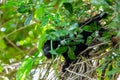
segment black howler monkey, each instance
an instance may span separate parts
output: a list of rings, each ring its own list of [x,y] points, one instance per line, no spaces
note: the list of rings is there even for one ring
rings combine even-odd
[[[76,55],[80,54],[80,52],[84,51],[88,46],[86,43],[88,37],[92,35],[92,33],[96,32],[94,31],[95,32],[91,32],[83,30],[80,34],[83,36],[84,42],[85,43],[81,43],[74,45],[69,45],[72,46],[76,46],[75,50],[74,51],[75,55],[78,56]],[[105,13],[102,13],[98,14],[87,20],[82,23],[79,23],[79,27],[81,27],[81,28],[85,26],[85,25],[89,25],[93,23],[97,23],[95,24],[100,25],[99,22],[99,21],[107,16],[107,14]],[[47,40],[43,47],[44,54],[48,59],[52,58],[52,54],[49,52],[51,49],[51,40]],[[74,61],[72,60],[68,57],[68,52],[67,54],[68,50],[67,50],[66,52],[62,53],[63,57],[65,58],[65,62],[62,68],[62,71],[65,72],[65,70],[68,66],[69,68],[69,65],[72,64],[70,63]],[[61,40],[56,40],[52,41],[53,50],[54,49],[56,49],[59,45],[63,46],[65,46],[61,44]],[[99,32],[100,30],[99,35],[101,36],[104,30],[103,28],[99,28]]]

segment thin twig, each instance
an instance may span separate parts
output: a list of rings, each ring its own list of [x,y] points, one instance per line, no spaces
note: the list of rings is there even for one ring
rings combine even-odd
[[[4,38],[16,49],[21,52],[23,52],[19,47],[15,45],[12,41],[5,36]]]
[[[95,48],[93,47],[97,47],[110,43],[110,41],[106,42],[105,42],[92,46],[91,46],[86,49],[79,54],[80,55],[88,51],[89,50]]]
[[[76,75],[88,78],[90,80],[91,80],[93,79],[88,76],[83,74],[81,74],[77,73],[69,70],[68,68],[67,71]]]
[[[16,32],[17,32],[26,28],[28,28],[28,26],[24,26],[20,28],[9,33],[8,34],[1,37],[0,38],[0,39],[4,39],[2,38],[7,37],[15,33]],[[33,23],[29,26],[36,24],[37,23]]]

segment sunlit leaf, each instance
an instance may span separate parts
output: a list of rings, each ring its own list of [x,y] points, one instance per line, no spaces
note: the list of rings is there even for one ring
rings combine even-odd
[[[6,42],[2,39],[0,39],[0,48],[4,49],[8,46],[4,43]]]
[[[26,80],[26,78],[28,75],[32,67],[34,60],[33,59],[29,57],[30,58],[26,58],[23,62],[19,69],[18,70],[16,76],[16,80]]]
[[[35,14],[36,12],[36,18],[40,18],[44,16],[45,12],[45,8],[44,8],[40,6],[36,11]]]
[[[3,69],[1,64],[0,66],[0,73],[1,73]]]
[[[46,34],[41,34],[39,41],[38,46],[39,51],[41,51],[44,43],[45,43],[45,42],[47,38],[46,39]]]

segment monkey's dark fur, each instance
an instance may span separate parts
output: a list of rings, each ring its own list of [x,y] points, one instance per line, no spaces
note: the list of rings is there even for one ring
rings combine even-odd
[[[85,43],[81,43],[73,46],[76,46],[75,50],[74,51],[74,52],[76,56],[86,49],[88,46],[89,45],[86,45],[87,38],[92,35],[92,33],[96,32],[95,31],[93,32],[89,32],[84,30],[84,32],[83,30],[80,34],[83,36],[84,42]],[[107,14],[106,13],[102,15],[100,14],[98,14],[87,20],[82,23],[79,23],[79,27],[84,27],[85,25],[89,25],[93,23],[97,23],[95,24],[100,25],[99,22],[101,19],[106,18]],[[52,58],[52,54],[49,52],[51,49],[51,41],[49,40],[47,40],[43,47],[44,54],[48,59]],[[68,54],[66,50],[66,52],[62,54],[65,59],[65,62],[62,68],[62,71],[65,72],[65,70],[68,66],[69,68],[69,65],[72,64],[70,63],[74,61],[72,60],[68,57]],[[56,40],[52,41],[53,50],[54,49],[55,49],[59,46],[57,45],[61,45],[61,40]],[[98,30],[100,31],[99,34],[101,36],[104,30],[105,29],[101,28]]]

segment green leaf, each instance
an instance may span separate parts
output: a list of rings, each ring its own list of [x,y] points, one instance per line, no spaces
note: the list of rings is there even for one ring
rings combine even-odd
[[[70,31],[74,30],[78,28],[78,23],[73,23],[75,24],[70,25],[69,29]]]
[[[39,51],[41,51],[44,44],[47,38],[46,39],[46,34],[44,33],[40,35],[39,44],[38,42],[38,47]]]
[[[69,32],[70,31],[61,29],[58,31],[55,32],[61,36],[65,36],[68,35]]]
[[[119,62],[118,60],[116,65],[119,67],[120,67],[120,60]]]
[[[104,70],[108,64],[109,63],[107,63],[103,64],[100,68],[102,70]]]
[[[67,50],[67,46],[60,46],[62,47],[58,47],[56,50],[57,53],[60,54],[65,53]]]
[[[91,28],[92,30],[91,26],[86,25],[86,26],[83,27],[83,30],[90,32],[92,32]]]
[[[39,7],[35,12],[36,13],[36,17],[39,18],[43,17],[45,12],[45,9],[43,7]]]
[[[108,9],[109,7],[108,2],[107,4],[106,0],[91,0],[92,5],[93,4],[98,8],[100,8],[102,5],[103,9]]]
[[[34,60],[33,59],[29,57],[30,58],[27,58],[25,59],[20,67],[17,72],[16,76],[16,80],[26,80],[26,78],[30,71],[32,67]]]
[[[57,55],[57,52],[53,49],[49,51],[51,54]]]
[[[119,14],[115,16],[115,19],[114,17],[112,21],[109,25],[109,27],[111,27],[113,29],[119,29],[120,21],[120,14]]]
[[[90,45],[93,39],[90,35],[87,39],[87,43],[85,44]]]
[[[0,66],[0,73],[1,73],[3,69],[1,64]]]
[[[2,39],[0,39],[0,48],[4,49],[8,46],[4,43],[6,42]]]
[[[90,32],[95,31],[99,29],[99,25],[96,24],[96,23],[92,23],[94,24],[87,25],[83,27],[83,31],[84,30],[88,32]]]
[[[42,26],[44,26],[48,24],[49,20],[49,16],[44,16],[43,18],[42,16],[41,22],[42,20],[41,25]]]
[[[30,6],[28,5],[22,5],[16,10],[20,13],[25,13],[30,11]]]
[[[68,57],[73,60],[77,57],[75,55],[74,52],[74,48],[69,47],[68,50]]]
[[[63,37],[67,35],[68,35],[69,31],[67,30],[63,30],[62,29],[58,30],[54,31],[56,30],[52,31],[54,30],[47,30],[47,37],[52,40],[54,40],[58,38]]]
[[[32,19],[32,14],[33,13],[29,14],[24,23],[24,25],[28,25]]]
[[[115,7],[116,12],[117,11],[120,11],[120,2],[118,1],[116,1],[117,6],[116,4]]]
[[[112,5],[114,0],[106,0],[106,2],[110,5]]]
[[[73,7],[71,3],[66,2],[64,3],[63,4],[66,10],[67,9],[72,15],[73,11]]]
[[[112,69],[110,72],[109,70],[107,74],[110,75],[108,76],[116,74],[118,71],[117,69]]]

